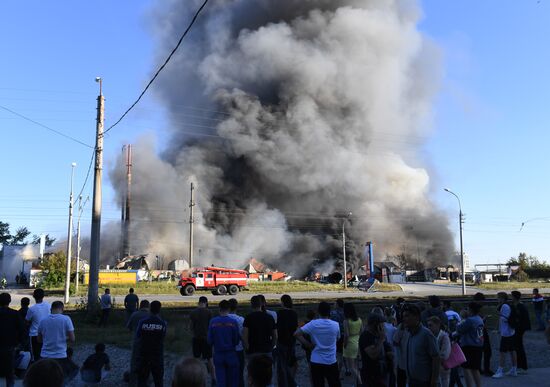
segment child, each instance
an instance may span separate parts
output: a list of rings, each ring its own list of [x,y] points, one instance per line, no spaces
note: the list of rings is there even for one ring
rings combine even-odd
[[[98,343],[95,347],[95,353],[91,355],[85,360],[83,365],[81,369],[81,378],[85,383],[94,384],[100,383],[106,375],[106,371],[110,370],[110,361],[108,356],[105,352],[105,345],[102,343]]]

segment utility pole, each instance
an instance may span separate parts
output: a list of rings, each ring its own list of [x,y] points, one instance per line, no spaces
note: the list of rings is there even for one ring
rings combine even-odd
[[[344,289],[347,289],[347,269],[346,248],[345,226],[346,221],[351,217],[352,213],[353,212],[349,212],[346,218],[343,219],[342,226],[342,241],[344,272]]]
[[[79,205],[77,225],[77,240],[76,265],[75,288],[75,292],[78,293],[79,285],[79,275],[80,255],[81,247],[80,245],[81,235],[80,231],[81,219],[82,212],[85,205],[89,199],[89,197],[87,197],[83,205],[82,202],[82,196],[79,196]]]
[[[344,289],[347,289],[347,268],[346,251],[346,247],[345,228],[345,220],[346,222],[345,218],[342,224],[342,243],[343,253],[344,273],[344,278],[343,276],[344,284]]]
[[[121,258],[123,258],[130,255],[130,241],[129,237],[130,217],[131,184],[132,155],[132,148],[131,144],[130,144],[123,147],[123,152],[125,152],[126,164],[126,183],[127,181],[125,196],[123,200],[122,207],[122,228],[121,226],[122,235]]]
[[[102,188],[103,146],[104,114],[104,98],[102,92],[102,79],[98,76],[95,81],[99,83],[99,95],[97,99],[96,145],[95,148],[95,162],[94,183],[92,209],[91,238],[90,255],[89,285],[88,292],[88,311],[92,314],[98,301],[98,291],[100,243],[101,210],[102,202]]]
[[[445,191],[452,195],[456,197],[459,205],[459,222],[460,244],[461,267],[462,273],[462,295],[466,295],[466,285],[465,268],[465,264],[463,246],[463,227],[464,219],[461,207],[461,202],[459,197],[457,194],[446,188],[444,188],[444,192]]]
[[[64,302],[65,304],[69,303],[70,289],[70,276],[72,249],[72,236],[73,232],[72,228],[73,224],[73,188],[74,170],[77,164],[73,162],[71,165],[70,195],[69,206],[68,236],[67,238],[66,261],[66,275],[64,293]]]
[[[459,217],[460,237],[460,252],[461,258],[462,280],[462,295],[466,295],[466,286],[465,267],[465,263],[463,245],[463,227],[464,219],[463,214],[460,207],[459,213]]]
[[[189,206],[190,210],[190,215],[189,222],[190,226],[189,241],[189,254],[188,258],[189,268],[191,269],[193,266],[193,231],[194,226],[193,207],[195,206],[194,199],[194,185],[195,184],[191,183],[191,193]]]

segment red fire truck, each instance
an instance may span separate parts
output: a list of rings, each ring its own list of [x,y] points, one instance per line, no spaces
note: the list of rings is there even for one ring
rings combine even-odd
[[[189,272],[182,273],[178,286],[181,296],[190,296],[194,294],[195,290],[211,290],[214,295],[223,295],[228,294],[235,295],[243,288],[247,286],[248,276],[247,272],[243,270],[231,269],[213,266],[202,268],[196,268]]]

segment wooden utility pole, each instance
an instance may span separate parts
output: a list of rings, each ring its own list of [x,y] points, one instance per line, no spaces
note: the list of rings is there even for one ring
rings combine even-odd
[[[92,205],[91,241],[90,252],[90,265],[89,276],[88,299],[88,312],[93,313],[98,302],[98,286],[100,251],[100,236],[101,218],[102,196],[103,141],[104,119],[104,98],[102,92],[102,79],[98,76],[95,81],[99,83],[99,95],[97,99],[96,145],[95,148],[95,163],[94,184]]]
[[[194,226],[193,207],[195,206],[194,199],[194,185],[195,184],[191,183],[191,192],[189,208],[190,208],[190,215],[189,222],[190,226],[189,241],[189,259],[188,257],[189,268],[193,268],[193,235],[194,229],[193,231]]]

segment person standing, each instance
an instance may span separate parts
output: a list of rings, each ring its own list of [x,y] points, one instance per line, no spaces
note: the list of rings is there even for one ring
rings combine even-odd
[[[401,354],[404,359],[404,364],[409,387],[431,387],[436,386],[439,379],[440,360],[440,356],[435,337],[421,322],[421,316],[420,309],[415,305],[407,305],[403,307],[403,323],[406,330],[405,334],[400,337],[398,335]]]
[[[131,315],[126,324],[126,328],[133,334],[135,334],[139,321],[149,316],[150,311],[149,310],[150,304],[148,300],[140,301],[139,309],[137,310]]]
[[[128,293],[125,297],[124,301],[124,305],[126,313],[126,321],[128,321],[131,316],[138,308],[139,303],[139,299],[137,295],[134,293],[134,289],[130,288]]]
[[[23,297],[20,302],[20,308],[18,312],[23,321],[24,321],[28,312],[30,304],[30,299],[27,297]]]
[[[246,316],[243,325],[243,344],[248,355],[259,354],[265,354],[272,358],[273,356],[273,349],[276,345],[277,341],[277,331],[274,319],[267,313],[262,311],[262,302],[260,296],[253,296],[251,299],[251,306],[252,312]]]
[[[537,330],[541,331],[545,331],[545,323],[543,315],[544,311],[544,298],[539,292],[539,288],[534,288],[532,293],[533,295],[532,299],[535,316],[537,324]]]
[[[483,320],[484,325],[483,330],[483,355],[482,374],[486,376],[491,376],[495,373],[491,369],[492,345],[491,347],[490,336],[487,327],[487,317],[491,316],[485,316],[480,313],[480,316]],[[485,301],[485,297],[483,293],[479,292],[473,296],[473,300],[478,303],[482,306],[484,301]]]
[[[150,305],[150,315],[139,322],[136,332],[136,336],[138,340],[138,348],[136,362],[138,373],[138,387],[144,387],[148,385],[148,379],[150,374],[152,374],[155,387],[162,387],[164,374],[164,340],[166,335],[167,325],[165,321],[160,317],[161,305],[160,301],[153,301]]]
[[[222,300],[219,304],[219,316],[215,317],[210,320],[207,336],[208,342],[213,348],[213,358],[216,375],[217,385],[221,387],[236,387],[239,382],[239,360],[237,355],[236,348],[240,340],[238,324],[236,320],[228,316],[230,310],[228,300]]]
[[[441,305],[440,299],[437,295],[432,295],[427,298],[431,307],[421,312],[421,316],[422,322],[427,327],[427,322],[429,317],[435,316],[439,318],[442,326],[444,329],[448,329],[448,319],[446,313],[442,310]]]
[[[295,337],[304,347],[312,349],[311,358],[311,370],[313,387],[324,387],[326,379],[328,383],[329,387],[341,387],[336,352],[336,343],[340,336],[340,331],[339,324],[331,319],[331,306],[326,302],[321,302],[318,307],[319,318],[311,321],[295,331]],[[305,334],[309,335],[311,342],[305,339]]]
[[[298,317],[296,312],[293,308],[293,303],[292,298],[286,294],[281,297],[282,308],[277,313],[277,334],[278,338],[277,349],[277,378],[279,387],[296,387],[295,376],[297,362],[295,352],[296,340],[294,334],[298,327]]]
[[[480,315],[481,305],[475,302],[471,302],[468,306],[466,313],[466,317],[457,327],[457,334],[460,338],[459,340],[460,346],[465,356],[466,361],[462,366],[464,370],[465,379],[467,387],[481,387],[481,360],[483,352],[483,338],[484,322]]]
[[[133,387],[137,385],[138,376],[137,363],[137,354],[139,346],[139,340],[136,334],[137,327],[140,321],[148,317],[150,313],[149,309],[150,305],[149,300],[140,300],[140,308],[135,312],[131,316],[126,325],[127,329],[131,332],[132,342],[130,365],[129,376],[129,384]]]
[[[100,328],[101,326],[106,327],[112,306],[112,301],[110,293],[110,289],[106,288],[104,293],[100,298],[101,315],[99,323]]]
[[[437,316],[432,316],[427,320],[428,328],[432,333],[435,336],[440,358],[439,380],[438,385],[440,387],[448,387],[450,379],[450,370],[443,367],[443,362],[449,358],[451,351],[451,342],[448,333],[441,329],[441,322]]]
[[[337,358],[339,373],[342,369],[342,365],[344,364],[345,374],[349,374],[349,370],[346,363],[344,363],[343,358],[343,344],[344,336],[343,338],[344,328],[344,322],[345,318],[344,313],[344,306],[345,304],[343,299],[337,299],[335,303],[335,308],[331,310],[331,314],[330,316],[331,320],[337,322],[339,326],[340,332],[340,336],[336,344]]]
[[[461,318],[459,313],[452,309],[451,301],[447,300],[444,300],[442,304],[443,304],[443,310],[445,313],[447,317],[448,321],[448,332],[452,334],[456,331],[456,326],[461,322]]]
[[[212,313],[208,308],[208,298],[202,295],[199,299],[197,308],[192,311],[189,315],[193,337],[192,338],[192,349],[194,358],[201,358],[207,362],[207,369],[214,382],[216,377],[214,371],[214,367],[212,359],[212,349],[207,340],[208,330],[209,324],[212,317]]]
[[[370,313],[367,322],[367,327],[360,336],[359,343],[359,348],[361,355],[362,364],[361,373],[361,380],[364,387],[387,387],[389,380],[389,373],[392,362],[391,358],[393,354],[390,345],[387,343],[384,324],[386,318],[376,313]]]
[[[35,305],[31,306],[28,311],[25,319],[30,326],[29,331],[30,342],[32,358],[33,361],[37,361],[40,357],[42,345],[38,340],[38,326],[43,319],[50,315],[51,305],[47,302],[43,301],[44,297],[44,289],[38,288],[33,291],[33,297],[35,300]]]
[[[229,304],[230,312],[228,316],[234,319],[237,323],[239,330],[239,343],[236,347],[237,356],[239,360],[239,387],[244,387],[244,367],[245,363],[243,342],[242,341],[243,330],[244,318],[237,314],[238,305],[238,301],[234,298],[229,300]]]
[[[344,322],[343,343],[343,360],[346,365],[346,368],[350,370],[350,373],[359,384],[361,384],[361,376],[359,373],[357,365],[357,360],[359,352],[359,339],[363,329],[363,324],[361,319],[357,315],[355,307],[352,303],[346,303],[344,306],[344,314],[345,318]]]
[[[504,292],[499,292],[497,296],[499,303],[497,310],[499,314],[499,332],[501,337],[499,355],[499,366],[496,372],[492,377],[495,378],[502,378],[505,376],[517,376],[517,363],[516,344],[514,336],[516,331],[512,325],[515,325],[516,316],[515,315],[517,312],[512,308],[508,302],[508,295]],[[504,373],[504,369],[506,358],[506,354],[510,354],[511,367],[508,372]]]
[[[8,307],[11,302],[11,296],[7,293],[1,293],[0,296],[0,378],[5,378],[6,382],[6,386],[12,387],[15,382],[15,377],[14,373],[15,369],[15,348],[25,340],[25,328],[22,319],[18,312]]]
[[[75,343],[74,327],[71,318],[63,314],[64,308],[63,302],[59,301],[54,301],[51,307],[51,314],[41,321],[38,328],[38,341],[42,343],[40,358],[53,359],[58,362],[64,371],[65,377],[70,376],[67,372],[69,364],[67,353],[67,342]]]
[[[521,292],[517,291],[511,291],[512,299],[512,304],[515,308],[518,314],[519,322],[519,326],[515,330],[515,341],[517,356],[517,366],[519,374],[526,374],[528,368],[526,355],[523,340],[524,332],[531,330],[531,323],[528,309],[521,301]]]

